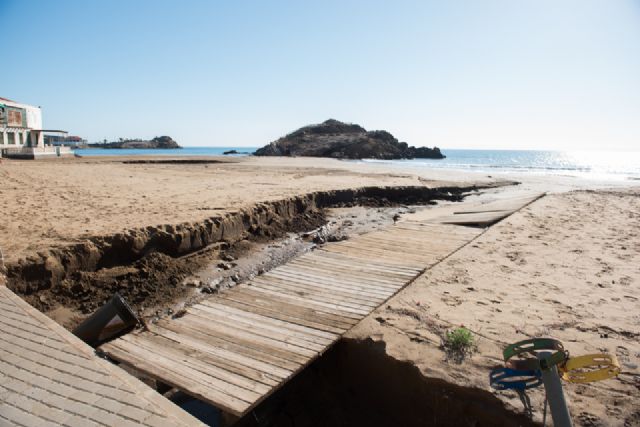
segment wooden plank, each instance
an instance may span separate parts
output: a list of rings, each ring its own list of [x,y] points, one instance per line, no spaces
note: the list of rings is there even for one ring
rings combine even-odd
[[[432,233],[428,233],[429,237],[428,239],[422,238],[416,238],[414,232],[404,232],[399,230],[392,233],[390,232],[379,233],[381,234],[377,237],[383,240],[388,240],[392,241],[396,239],[401,239],[405,244],[410,246],[417,245],[431,247],[445,250],[457,247],[465,243],[470,239],[466,238],[463,239],[459,238],[443,238]],[[475,230],[482,231],[477,229]]]
[[[369,312],[365,309],[350,308],[331,303],[327,303],[319,301],[315,301],[292,294],[270,289],[263,286],[259,286],[249,283],[248,285],[250,289],[260,293],[271,295],[288,301],[295,304],[311,308],[317,308],[333,310],[339,315],[353,319],[357,321],[364,317]]]
[[[398,287],[398,282],[395,284],[382,285],[378,283],[371,282],[364,278],[359,278],[356,280],[342,280],[341,278],[327,275],[324,279],[318,273],[312,274],[303,269],[299,269],[294,272],[290,272],[285,270],[281,270],[275,273],[260,277],[260,279],[287,281],[297,282],[322,289],[324,288],[329,289],[332,287],[337,288],[342,288],[346,290],[355,290],[360,291],[363,296],[367,295],[372,298],[375,298],[387,295]]]
[[[195,310],[192,312],[188,311],[189,316],[182,317],[180,324],[188,326],[196,327],[206,331],[212,335],[232,340],[262,351],[268,352],[293,362],[301,364],[305,362],[308,357],[312,357],[316,352],[296,345],[261,336],[255,333],[208,320],[206,317],[201,317]]]
[[[321,341],[312,336],[310,336],[289,330],[284,330],[280,327],[275,327],[268,324],[261,324],[254,320],[243,318],[239,316],[220,311],[215,308],[203,304],[199,304],[189,309],[202,312],[202,316],[226,325],[244,330],[263,336],[286,342],[315,351],[321,351],[327,343],[326,340]]]
[[[243,302],[248,302],[263,307],[276,309],[283,313],[305,319],[314,320],[320,324],[324,324],[338,328],[343,331],[348,329],[355,324],[357,320],[313,307],[309,307],[290,302],[283,299],[257,292],[254,291],[248,287],[243,286],[234,288],[234,292],[230,292],[221,294],[222,297],[232,299]]]
[[[250,285],[259,287],[263,289],[270,289],[285,294],[304,298],[310,301],[320,302],[333,304],[343,309],[352,309],[367,312],[378,305],[376,302],[357,300],[352,296],[342,297],[327,289],[322,289],[311,287],[306,287],[302,284],[297,285],[292,282],[277,282],[266,278],[260,281],[253,280]]]
[[[344,253],[354,257],[358,257],[366,259],[381,259],[385,262],[391,263],[395,263],[399,265],[413,266],[422,265],[427,262],[431,261],[435,259],[433,256],[429,258],[408,256],[404,257],[400,254],[389,251],[378,251],[372,248],[363,249],[363,248],[352,246],[342,245],[340,246],[334,246],[326,250],[329,251]]]
[[[468,227],[467,228],[451,225],[432,223],[434,224],[407,221],[397,223],[394,228],[415,234],[416,233],[421,233],[432,234],[441,233],[438,238],[463,241],[467,238],[480,232],[480,230]],[[460,230],[446,229],[442,227],[458,227]]]
[[[335,265],[347,265],[352,268],[357,268],[364,272],[380,273],[388,273],[407,276],[413,276],[416,270],[415,268],[411,269],[392,266],[387,266],[374,262],[357,262],[347,256],[335,254],[330,257],[326,256],[327,252],[321,251],[314,251],[310,253],[293,260],[288,264],[299,262],[304,263],[314,262],[312,263],[324,263],[330,266]]]
[[[472,228],[462,227],[437,223],[430,220],[425,221],[421,220],[416,221],[409,219],[398,221],[392,228],[387,229],[384,231],[389,231],[403,228],[417,236],[417,233],[426,233],[433,234],[440,233],[442,237],[454,238],[467,235],[477,230]]]
[[[336,277],[348,280],[356,281],[359,279],[365,279],[370,282],[374,282],[382,284],[393,284],[404,281],[411,278],[415,275],[386,272],[370,270],[363,267],[354,262],[349,266],[340,265],[332,263],[323,259],[315,258],[317,259],[310,259],[293,262],[288,264],[286,270],[301,268],[307,270],[316,274],[320,273],[325,274],[329,273]]]
[[[391,229],[387,229],[376,233],[376,237],[384,238],[392,240],[401,240],[414,244],[423,244],[427,243],[436,244],[443,243],[447,245],[456,244],[466,239],[466,234],[469,233],[465,231],[465,238],[461,237],[458,233],[453,234],[447,231],[438,229],[428,226],[422,226],[419,230],[411,229],[398,225]],[[439,224],[437,225],[441,227],[448,227],[447,225]]]
[[[403,253],[406,251],[410,251],[415,254],[436,255],[440,255],[448,250],[451,246],[441,245],[434,245],[433,243],[423,244],[418,244],[411,242],[407,242],[400,239],[395,240],[391,239],[385,239],[381,236],[370,237],[362,237],[352,243],[360,245],[365,244],[366,247],[371,247],[387,251],[391,251]]]
[[[14,305],[0,299],[0,310],[3,318],[8,317],[12,319],[20,321],[22,323],[26,323],[33,326],[42,328],[42,325],[36,320],[26,315],[26,313]]]
[[[500,211],[498,212],[472,213],[466,214],[460,214],[452,215],[437,219],[441,222],[447,224],[472,225],[476,225],[487,226],[499,221],[511,214],[511,212]]]
[[[393,259],[404,259],[409,262],[409,265],[416,266],[420,263],[423,257],[418,253],[409,253],[407,250],[407,245],[399,243],[396,245],[389,245],[385,246],[383,242],[378,240],[376,241],[366,241],[361,242],[351,241],[344,241],[329,247],[326,249],[343,248],[348,248],[354,251],[359,251],[370,252],[379,257],[387,257]],[[374,259],[377,261],[377,258],[371,258]]]
[[[267,363],[287,371],[294,371],[300,366],[300,362],[295,362],[280,356],[279,352],[265,352],[264,347],[258,346],[253,346],[243,340],[238,340],[199,328],[198,326],[181,324],[174,322],[165,322],[159,327],[165,329],[181,336],[195,340],[200,340],[212,346],[215,346],[225,350],[243,355],[249,358],[253,358],[262,362]],[[157,333],[162,334],[161,329]]]
[[[354,258],[348,255],[324,250],[320,248],[313,251],[314,257],[318,258],[329,259],[332,261],[348,265],[355,263],[368,266],[375,265],[382,267],[391,271],[396,270],[400,272],[417,274],[423,269],[415,266],[401,266],[383,263],[378,260],[373,261],[370,259],[366,259],[366,260]]]
[[[235,308],[225,304],[221,304],[212,298],[202,301],[201,304],[209,306],[230,314],[231,315],[236,315],[244,318],[251,319],[267,324],[282,328],[284,330],[289,330],[302,333],[309,336],[314,336],[328,344],[334,341],[339,336],[332,333],[328,333],[320,330],[284,321],[261,315],[248,311]]]
[[[388,281],[384,283],[374,280],[370,280],[370,277],[360,276],[356,277],[348,275],[341,271],[335,271],[323,273],[321,270],[310,267],[305,268],[296,266],[296,269],[283,269],[273,270],[266,276],[271,277],[277,277],[283,280],[295,279],[307,281],[322,286],[326,283],[345,287],[356,286],[365,287],[375,294],[382,293],[395,289],[403,280]]]
[[[303,278],[297,279],[283,279],[273,276],[259,278],[252,281],[252,283],[259,286],[263,284],[266,286],[273,286],[290,290],[299,295],[307,295],[323,298],[328,302],[344,305],[348,307],[371,307],[376,306],[376,302],[383,298],[380,296],[374,297],[360,296],[357,290],[353,290],[349,291],[348,288],[334,288],[329,285],[312,283]]]
[[[425,260],[429,260],[437,258],[437,255],[417,253],[419,252],[409,253],[406,248],[396,247],[385,247],[379,244],[368,244],[364,247],[362,244],[341,242],[340,247],[347,248],[351,251],[358,253],[369,255],[375,258],[375,257],[388,258],[397,260],[408,261],[417,266],[422,264]]]
[[[309,281],[305,279],[281,279],[275,276],[269,276],[267,281],[291,286],[301,289],[308,289],[312,290],[317,289],[321,289],[325,291],[329,291],[334,295],[343,299],[346,298],[355,298],[355,301],[363,301],[376,303],[382,300],[394,291],[389,290],[384,292],[376,292],[374,293],[361,286],[337,285],[330,283],[326,283],[320,284]],[[255,278],[254,282],[258,280]]]
[[[122,346],[120,340],[116,340],[105,345],[103,351],[111,358],[134,366],[142,372],[169,385],[183,390],[187,390],[190,394],[227,412],[237,415],[241,415],[251,404],[228,395],[214,388],[208,386],[196,381],[191,381],[182,374],[182,370],[178,373],[170,369],[157,369],[154,362],[142,357],[129,345]]]
[[[299,258],[295,261],[306,263],[325,264],[332,267],[335,266],[345,268],[345,267],[352,268],[355,266],[359,271],[375,273],[389,273],[400,276],[411,277],[415,276],[421,269],[417,267],[411,268],[407,268],[391,266],[386,266],[378,264],[373,261],[364,262],[348,257],[350,256],[321,251],[313,251],[313,257]]]
[[[411,261],[399,259],[391,259],[387,257],[381,259],[369,253],[364,253],[352,250],[351,248],[343,247],[338,247],[334,246],[329,248],[320,248],[316,250],[332,253],[346,255],[354,259],[367,260],[377,259],[387,264],[391,264],[404,267],[409,267],[413,268],[419,264],[414,261]]]
[[[71,363],[75,363],[81,365],[86,364],[88,356],[75,354],[72,349],[65,345],[60,345],[56,340],[49,340],[45,337],[33,336],[29,334],[25,334],[24,331],[5,325],[0,325],[0,344],[7,345],[20,345],[24,350],[36,351],[42,354],[48,354],[53,353],[59,356],[63,360],[67,360]]]
[[[331,253],[349,257],[355,260],[366,261],[370,261],[374,260],[388,265],[392,265],[403,268],[416,268],[422,264],[414,260],[406,259],[402,259],[398,257],[392,257],[384,255],[377,255],[367,252],[358,250],[351,247],[334,245],[329,247],[322,247],[315,249],[318,251],[322,251],[326,253]]]
[[[155,355],[159,355],[174,363],[187,364],[189,367],[205,376],[221,381],[226,392],[238,396],[246,396],[250,402],[256,399],[271,389],[271,387],[259,381],[253,380],[243,375],[239,375],[220,366],[220,364],[216,359],[195,350],[182,346],[173,346],[171,341],[157,336],[149,335],[142,337],[139,335],[129,334],[122,337],[122,341],[131,343],[134,346]],[[244,393],[247,391],[255,393],[255,395]]]
[[[287,312],[282,312],[272,306],[268,307],[256,304],[251,301],[239,301],[235,299],[228,299],[228,298],[223,301],[219,301],[227,306],[245,310],[254,314],[282,321],[301,326],[312,328],[319,331],[339,335],[349,328],[349,326],[341,327],[337,327],[318,322],[302,316],[298,316]]]
[[[265,357],[259,358],[254,354],[239,346],[226,345],[229,343],[209,338],[206,334],[180,334],[172,331],[166,328],[158,328],[154,327],[149,334],[144,334],[153,337],[157,336],[165,338],[175,342],[180,345],[190,349],[215,356],[216,360],[236,366],[240,369],[252,369],[259,373],[259,381],[266,384],[277,383],[290,376],[292,372],[298,365],[291,364],[290,369],[286,369],[270,362],[264,361]],[[271,357],[267,360],[273,360]]]
[[[286,304],[289,310],[296,311],[296,307],[308,310],[306,314],[314,314],[319,315],[325,318],[335,320],[344,324],[353,325],[361,318],[360,315],[333,307],[329,304],[317,304],[306,301],[302,298],[297,298],[282,294],[255,286],[250,286],[250,284],[244,284],[235,288],[236,293],[240,293],[267,300],[272,304],[276,304],[280,302]]]
[[[360,283],[364,280],[368,283],[377,284],[383,287],[395,287],[399,283],[411,279],[415,274],[407,274],[391,273],[369,270],[359,266],[357,262],[352,262],[351,265],[343,265],[322,259],[311,259],[290,264],[285,271],[295,269],[302,269],[313,275],[319,274],[323,277],[328,274],[340,280],[348,282]]]
[[[393,259],[398,258],[408,260],[415,262],[420,262],[422,258],[418,254],[412,253],[408,253],[397,246],[385,248],[381,244],[371,243],[366,244],[355,241],[343,241],[329,247],[332,248],[338,247],[343,248],[348,248],[355,251],[370,253],[384,257],[388,257]]]
[[[0,318],[0,328],[7,331],[10,331],[17,335],[22,336],[31,340],[40,341],[44,340],[47,341],[62,342],[59,338],[51,334],[47,334],[48,329],[40,327],[39,328],[31,324],[12,319],[3,315]]]
[[[544,195],[544,193],[535,193],[529,195],[499,199],[493,201],[472,206],[464,207],[453,213],[477,213],[497,211],[508,211],[512,213],[531,203]]]
[[[3,366],[2,373],[13,374],[11,401],[17,405],[30,405],[34,401],[31,391],[36,389],[53,391],[58,394],[40,393],[38,400],[43,408],[49,408],[51,414],[67,410],[70,404],[76,409],[80,411],[74,419],[76,424],[95,425],[92,421],[85,417],[87,411],[95,413],[96,409],[102,413],[105,405],[120,405],[123,399],[142,416],[154,418],[168,425],[201,425],[196,419],[179,409],[162,396],[121,369],[96,356],[93,349],[81,341],[52,320],[31,306],[0,283],[0,293],[3,306],[13,305],[12,314],[21,314],[24,318],[23,325],[35,326],[39,324],[47,338],[33,340],[23,339],[24,335],[13,337],[3,331],[0,340],[0,347],[7,350],[1,360],[5,356],[17,362],[9,370],[3,369],[6,365],[0,360]],[[87,403],[87,399],[94,399],[96,392],[101,393],[102,397],[96,408]],[[126,418],[115,419],[121,415],[117,414],[109,419],[116,424],[126,422]],[[5,344],[9,344],[10,348],[6,349]]]

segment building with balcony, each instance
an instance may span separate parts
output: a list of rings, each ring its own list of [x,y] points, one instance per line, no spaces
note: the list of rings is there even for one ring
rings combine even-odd
[[[32,159],[41,158],[72,156],[72,151],[66,146],[56,147],[45,144],[44,133],[54,133],[66,135],[64,131],[43,129],[41,108],[25,104],[21,104],[5,98],[0,97],[0,151],[3,157]]]

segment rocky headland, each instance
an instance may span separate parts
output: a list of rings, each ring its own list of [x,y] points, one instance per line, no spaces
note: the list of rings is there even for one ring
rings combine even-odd
[[[116,149],[177,149],[182,147],[177,144],[177,142],[168,136],[159,136],[150,140],[134,139],[121,139],[118,141],[88,144],[88,147],[93,148]]]
[[[342,159],[381,159],[385,160],[422,158],[441,159],[445,157],[440,151],[438,147],[431,148],[410,146],[405,142],[400,142],[389,132],[382,130],[369,131],[356,124],[344,123],[334,119],[330,119],[322,123],[303,127],[257,150],[253,155],[260,156],[294,156],[327,157]]]

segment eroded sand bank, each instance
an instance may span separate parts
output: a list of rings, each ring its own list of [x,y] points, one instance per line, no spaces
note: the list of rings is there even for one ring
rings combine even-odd
[[[185,164],[125,163],[129,159],[117,158],[98,158],[94,159],[70,159],[57,162],[33,161],[4,161],[0,166],[0,217],[0,247],[8,261],[13,261],[55,245],[80,241],[89,236],[109,234],[132,228],[199,221],[212,216],[264,201],[271,201],[312,192],[373,186],[409,186],[434,184],[420,180],[419,176],[381,168],[373,168],[327,159],[255,159],[247,158],[239,160],[220,158],[223,163]],[[493,180],[478,176],[477,181],[486,182]]]
[[[424,274],[406,289],[355,327],[347,336],[357,340],[371,339],[386,347],[386,354],[397,360],[411,362],[428,380],[441,379],[454,384],[490,391],[487,373],[494,367],[502,366],[501,352],[505,345],[532,337],[551,336],[561,340],[572,355],[606,352],[615,354],[621,363],[622,373],[618,378],[586,385],[564,383],[575,425],[630,426],[640,423],[640,250],[640,191],[631,191],[581,191],[547,196],[494,226],[468,245]],[[440,346],[443,332],[461,325],[475,331],[479,352],[459,364],[449,361]],[[537,421],[541,420],[544,392],[541,387],[530,392]],[[523,410],[516,393],[493,392],[517,411]]]
[[[415,365],[425,377],[493,393],[487,386],[488,371],[498,364],[501,346],[530,336],[551,335],[561,339],[573,354],[602,351],[614,352],[623,364],[623,374],[617,379],[593,385],[566,387],[575,421],[583,425],[636,425],[640,422],[639,401],[639,334],[640,240],[640,193],[600,191],[550,195],[490,229],[478,239],[432,269],[356,328],[349,336],[354,342],[370,338],[391,357]],[[0,245],[9,264],[52,246],[75,244],[95,235],[109,235],[133,228],[202,221],[221,213],[231,212],[264,201],[273,201],[311,192],[374,186],[441,186],[445,183],[468,185],[514,179],[524,182],[519,188],[560,192],[577,188],[627,186],[631,183],[597,183],[557,177],[463,174],[452,171],[404,170],[383,165],[367,165],[324,159],[245,159],[219,163],[124,163],[122,158],[73,160],[58,162],[4,162],[0,165],[1,199]],[[446,360],[439,344],[443,330],[462,324],[477,332],[479,352],[459,365]],[[518,412],[522,409],[516,394],[494,393]],[[543,395],[539,390],[531,393],[538,420]]]

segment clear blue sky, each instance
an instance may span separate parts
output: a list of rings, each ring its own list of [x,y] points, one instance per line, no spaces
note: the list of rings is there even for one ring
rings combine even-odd
[[[43,107],[45,127],[65,129],[93,140],[168,134],[186,146],[260,146],[300,126],[331,118],[358,123],[369,129],[385,129],[411,144],[449,148],[640,149],[640,0],[430,1],[195,1],[64,1],[0,0],[0,27],[4,40],[0,65],[0,96]]]

